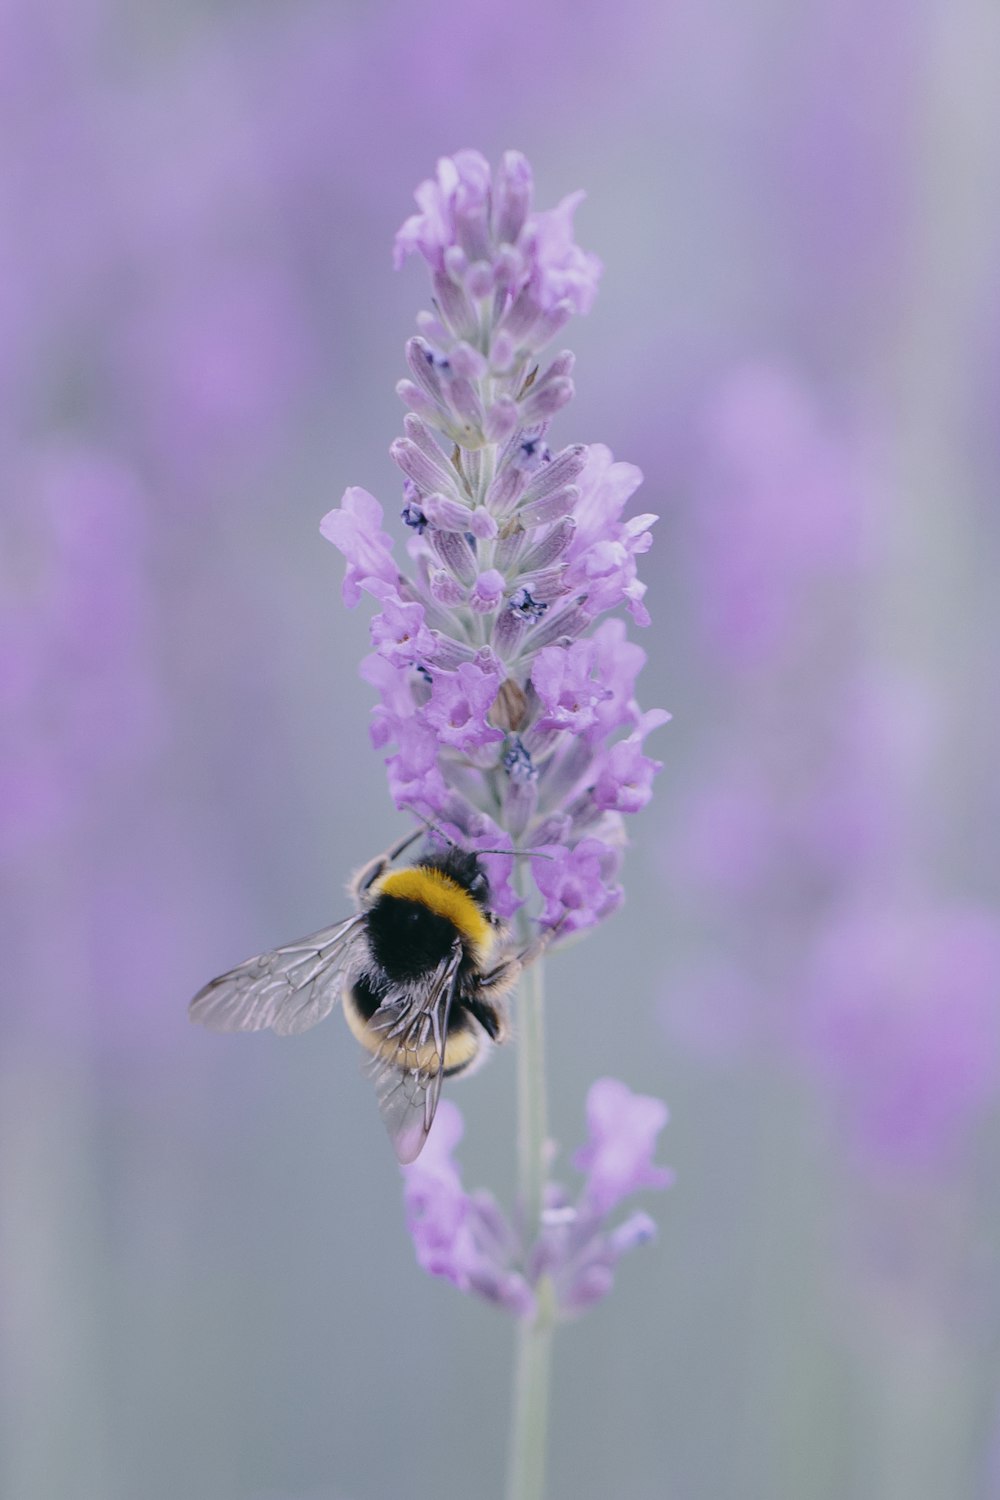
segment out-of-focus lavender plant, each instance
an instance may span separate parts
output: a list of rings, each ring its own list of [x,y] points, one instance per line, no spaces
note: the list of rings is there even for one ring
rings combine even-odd
[[[878,1155],[887,1166],[918,1169],[952,1162],[972,1125],[994,1104],[1000,1084],[1000,926],[987,911],[924,901],[895,906],[858,907],[833,916],[815,944],[806,989],[806,1031],[817,1065],[833,1087],[842,1127],[856,1146]]]
[[[866,481],[856,457],[826,431],[805,391],[785,371],[762,364],[734,373],[707,406],[700,427],[692,504],[687,509],[685,561],[697,630],[693,643],[696,668],[713,677],[727,732],[708,741],[697,761],[664,855],[673,906],[686,917],[686,974],[673,974],[669,1014],[689,1034],[699,1030],[714,1043],[786,1040],[794,1030],[796,970],[816,928],[860,858],[876,861],[891,839],[892,800],[880,799],[879,771],[885,754],[881,703],[865,675],[855,604],[870,562],[864,529]]]
[[[989,919],[916,888],[904,874],[906,837],[934,723],[924,695],[871,666],[865,633],[880,563],[875,523],[879,492],[858,448],[831,435],[801,385],[774,368],[758,366],[733,376],[707,411],[699,457],[699,502],[690,508],[690,567],[702,623],[699,653],[713,663],[727,701],[727,741],[704,754],[668,855],[674,900],[687,912],[692,933],[711,933],[711,958],[691,954],[686,975],[675,975],[668,1006],[672,1024],[715,1045],[777,1044],[832,1086],[854,1146],[916,1168],[950,1156],[966,1125],[980,1114],[1000,1071],[996,1015],[998,933]]]
[[[880,1410],[878,1463],[919,1476],[909,1450],[949,1461],[964,1396],[953,1397],[957,1372],[971,1368],[969,1326],[985,1306],[980,1273],[967,1249],[975,1212],[960,1171],[1000,1088],[1000,923],[968,896],[934,889],[913,854],[913,831],[926,799],[935,717],[927,691],[873,664],[872,638],[885,563],[876,526],[887,507],[858,446],[835,436],[800,383],[772,367],[735,373],[710,406],[702,429],[695,503],[689,506],[686,569],[696,593],[695,667],[715,673],[726,731],[698,755],[665,856],[673,906],[682,914],[687,951],[674,965],[664,1009],[672,1036],[716,1053],[767,1056],[815,1083],[837,1152],[841,1212],[835,1218],[838,1258],[833,1277],[843,1298],[842,1337]]]
[[[644,737],[668,717],[663,711],[640,712],[633,690],[645,656],[610,612],[625,608],[640,625],[648,622],[636,560],[649,546],[653,515],[624,515],[642,475],[600,446],[549,447],[549,424],[573,396],[571,353],[542,354],[573,314],[590,310],[601,263],[575,243],[572,221],[581,193],[546,212],[534,211],[532,173],[524,156],[508,151],[495,176],[477,151],[442,159],[396,238],[396,265],[416,252],[430,267],[434,301],[406,348],[410,374],[397,388],[410,413],[391,453],[403,474],[401,519],[409,533],[405,573],[395,559],[378,500],[354,487],[321,526],[347,560],[344,603],[354,607],[366,591],[382,606],[371,622],[373,651],[361,668],[380,695],[371,730],[374,745],[392,750],[386,761],[393,800],[468,849],[480,849],[491,878],[491,906],[501,917],[516,914],[525,951],[593,926],[617,908],[625,815],[646,805],[659,764],[644,754]],[[510,1495],[541,1495],[551,1324],[604,1296],[621,1253],[653,1232],[644,1214],[609,1229],[606,1218],[635,1187],[666,1185],[667,1174],[650,1161],[666,1108],[607,1079],[593,1086],[587,1107],[592,1138],[576,1160],[588,1175],[578,1201],[547,1180],[540,958],[524,986],[519,1044],[520,1198],[510,1222],[488,1194],[466,1195],[450,1155],[463,1129],[456,1109],[442,1110],[423,1159],[406,1175],[407,1214],[421,1264],[519,1315],[523,1330],[511,1455]],[[514,859],[528,853],[535,890],[528,892]]]

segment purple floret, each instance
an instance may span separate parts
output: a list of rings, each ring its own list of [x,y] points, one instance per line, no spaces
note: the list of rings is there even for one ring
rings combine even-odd
[[[568,933],[591,926],[620,905],[622,897],[621,888],[612,883],[620,863],[620,852],[596,838],[588,837],[570,849],[551,846],[546,850],[550,857],[545,862],[539,861],[535,874],[536,883],[546,902],[539,919],[543,927],[557,927]]]
[[[486,670],[476,662],[463,663],[455,673],[442,673],[435,677],[430,698],[423,710],[423,721],[436,730],[441,744],[460,751],[469,752],[502,741],[503,734],[487,722],[487,715],[496,697],[500,682],[499,670]]]
[[[537,1288],[542,1276],[550,1283],[558,1317],[573,1318],[610,1292],[617,1263],[626,1252],[655,1238],[656,1226],[647,1214],[635,1211],[614,1227],[607,1221],[623,1201],[638,1191],[670,1187],[673,1173],[652,1161],[659,1134],[668,1119],[667,1107],[655,1098],[633,1094],[624,1084],[606,1077],[590,1087],[587,1103],[589,1142],[574,1156],[574,1165],[587,1175],[575,1201],[559,1184],[549,1184],[539,1240],[527,1245],[488,1192],[466,1193],[453,1154],[465,1132],[461,1112],[448,1100],[441,1103],[424,1152],[416,1162],[403,1169],[407,1224],[420,1266],[522,1319],[535,1316]]]
[[[667,1107],[654,1097],[633,1094],[623,1083],[611,1078],[603,1078],[592,1084],[587,1101],[588,1143],[575,1154],[574,1165],[587,1174],[583,1197],[591,1211],[603,1217],[633,1193],[643,1188],[665,1188],[673,1181],[670,1172],[652,1162],[659,1134],[669,1119]]]
[[[320,525],[321,533],[341,551],[347,560],[343,589],[344,603],[352,609],[360,600],[362,589],[369,589],[373,581],[381,581],[394,589],[400,576],[392,555],[392,540],[381,528],[383,516],[382,506],[368,491],[356,486],[346,490],[339,509],[330,510],[323,518]]]

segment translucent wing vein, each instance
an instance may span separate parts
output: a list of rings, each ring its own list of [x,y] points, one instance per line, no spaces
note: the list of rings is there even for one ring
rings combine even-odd
[[[361,914],[348,919],[265,954],[253,957],[206,985],[189,1004],[190,1019],[215,1031],[254,1031],[270,1028],[280,1035],[293,1035],[308,1029],[329,1016],[344,987],[363,965],[365,953]]]
[[[400,1163],[410,1163],[419,1155],[432,1124],[440,1095],[449,1015],[457,987],[461,950],[459,946],[435,971],[426,985],[416,994],[389,994],[371,1020],[371,1030],[381,1039],[367,1066],[374,1085],[379,1107]]]

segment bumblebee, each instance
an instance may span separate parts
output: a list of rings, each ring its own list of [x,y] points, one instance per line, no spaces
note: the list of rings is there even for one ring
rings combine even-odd
[[[410,865],[394,867],[398,857],[422,835],[421,829],[363,867],[349,885],[357,911],[347,919],[273,951],[248,960],[206,985],[190,1002],[190,1019],[220,1032],[270,1030],[280,1035],[295,1035],[326,1019],[340,998],[350,1030],[368,1054],[366,1065],[399,1162],[410,1163],[419,1155],[434,1118],[443,1078],[475,1071],[495,1044],[506,1041],[510,1030],[505,1001],[522,968],[540,952],[541,942],[518,954],[511,945],[507,930],[490,908],[490,886],[479,856],[454,846],[430,853]]]

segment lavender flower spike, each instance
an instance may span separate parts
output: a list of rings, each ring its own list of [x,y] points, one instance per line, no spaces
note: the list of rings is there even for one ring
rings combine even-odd
[[[606,1078],[593,1086],[588,1101],[589,1141],[576,1160],[587,1178],[576,1200],[547,1179],[541,950],[548,944],[596,925],[620,905],[625,816],[645,806],[661,764],[645,753],[645,739],[670,716],[639,709],[634,688],[646,654],[628,639],[622,613],[641,626],[650,623],[638,570],[656,516],[628,513],[642,474],[599,444],[550,447],[550,425],[573,397],[573,354],[542,355],[573,314],[590,311],[602,267],[575,243],[572,220],[582,194],[569,195],[553,211],[534,211],[532,172],[524,156],[508,151],[495,175],[478,151],[442,159],[396,238],[396,266],[416,253],[431,273],[433,310],[421,313],[397,391],[407,409],[403,433],[389,449],[402,475],[400,518],[406,533],[406,563],[397,564],[377,499],[353,487],[320,528],[347,558],[344,600],[352,608],[366,592],[379,603],[361,675],[379,692],[370,733],[385,759],[394,803],[482,860],[489,880],[489,915],[516,918],[524,978],[518,1003],[518,1201],[510,1222],[488,1193],[466,1194],[451,1155],[463,1131],[459,1112],[444,1100],[421,1156],[406,1169],[407,1220],[422,1267],[514,1314],[521,1322],[515,1380],[508,1496],[536,1500],[544,1494],[545,1425],[553,1322],[580,1313],[609,1292],[620,1256],[656,1233],[652,1220],[638,1212],[611,1227],[608,1217],[635,1188],[667,1186],[669,1175],[651,1160],[666,1108]],[[519,872],[534,889],[510,884],[517,853],[532,853]]]
[[[530,861],[536,887],[528,909],[544,927],[569,932],[593,926],[621,904],[618,875],[625,838],[623,816],[646,805],[659,764],[644,753],[645,736],[669,717],[660,711],[642,714],[633,691],[645,654],[627,640],[621,620],[600,618],[623,608],[641,625],[649,622],[637,569],[656,516],[625,514],[642,474],[599,445],[551,448],[550,422],[572,397],[572,355],[561,352],[546,365],[541,353],[572,315],[589,311],[596,294],[601,262],[576,244],[571,224],[579,193],[547,212],[534,212],[532,170],[522,155],[508,151],[495,175],[479,152],[463,151],[438,163],[437,175],[417,190],[418,208],[396,235],[396,264],[417,253],[430,268],[435,310],[421,315],[399,392],[409,411],[392,453],[404,477],[400,515],[407,535],[405,568],[396,563],[379,503],[363,489],[351,488],[320,528],[348,559],[343,598],[350,607],[367,591],[381,606],[372,623],[373,652],[361,669],[380,694],[371,729],[374,745],[386,749],[390,790],[398,807],[412,811],[471,848],[543,848],[549,858]],[[493,907],[507,917],[522,903],[509,883],[512,860],[486,855]]]
[[[558,1318],[571,1319],[610,1292],[618,1260],[629,1250],[654,1238],[657,1230],[648,1215],[636,1211],[612,1228],[607,1220],[624,1199],[645,1188],[666,1188],[672,1184],[672,1173],[651,1163],[657,1137],[667,1119],[666,1107],[657,1099],[632,1094],[623,1083],[606,1077],[592,1085],[586,1107],[591,1138],[573,1160],[588,1176],[575,1200],[561,1185],[549,1183],[540,1237],[530,1246],[506,1219],[490,1193],[466,1194],[453,1155],[465,1129],[459,1109],[449,1101],[442,1102],[425,1149],[416,1162],[403,1168],[407,1217],[418,1260],[425,1270],[519,1318],[532,1319],[537,1309],[537,1289],[542,1278],[548,1278]]]

